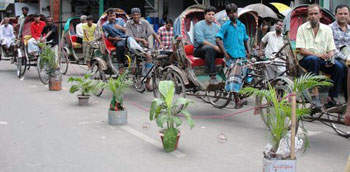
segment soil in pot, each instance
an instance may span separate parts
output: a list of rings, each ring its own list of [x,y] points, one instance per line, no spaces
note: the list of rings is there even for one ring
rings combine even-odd
[[[78,96],[78,101],[80,106],[87,106],[88,105],[89,97],[91,96],[86,96],[78,95],[77,98]]]
[[[62,88],[62,75],[50,75],[49,78],[49,90],[52,91],[60,91]]]
[[[161,138],[163,145],[164,150],[167,152],[171,152],[176,150],[177,149],[180,136],[180,131],[174,128],[170,128],[165,130],[160,131]]]

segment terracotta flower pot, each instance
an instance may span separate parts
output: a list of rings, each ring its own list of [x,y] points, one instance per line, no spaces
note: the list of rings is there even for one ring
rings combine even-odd
[[[161,130],[159,133],[160,136],[162,141],[163,147],[165,150],[164,140],[163,142],[164,136],[164,134],[165,130]],[[177,136],[176,143],[174,151],[177,150],[178,145],[180,137],[180,131],[178,131]]]
[[[52,91],[60,91],[62,88],[62,75],[60,74],[58,75],[49,75],[49,90]]]

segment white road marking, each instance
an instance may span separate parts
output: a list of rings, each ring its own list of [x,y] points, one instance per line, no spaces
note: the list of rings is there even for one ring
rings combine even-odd
[[[0,125],[7,125],[9,123],[5,121],[0,121]]]
[[[162,144],[159,142],[138,131],[127,126],[121,126],[122,129],[135,136],[153,145],[157,147],[162,147]],[[187,155],[185,154],[180,151],[176,150],[176,151],[170,153],[173,155],[179,158],[185,157]]]

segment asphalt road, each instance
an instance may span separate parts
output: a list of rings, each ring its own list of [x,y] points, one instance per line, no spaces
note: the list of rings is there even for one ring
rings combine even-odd
[[[84,74],[84,67],[76,66],[70,68],[67,76],[64,76],[63,90],[58,92],[51,92],[40,82],[35,68],[31,68],[22,79],[17,78],[15,66],[6,61],[0,61],[0,172],[71,172],[75,171],[96,172],[111,172],[142,171],[162,172],[166,171],[197,172],[231,171],[240,172],[253,172],[262,171],[263,161],[262,153],[269,137],[268,133],[261,119],[250,111],[224,118],[210,119],[202,117],[207,116],[231,114],[241,111],[230,108],[219,110],[194,97],[189,97],[197,102],[189,110],[194,117],[195,123],[194,129],[190,130],[185,121],[181,127],[181,136],[178,151],[171,153],[165,153],[162,149],[160,138],[158,134],[159,129],[154,122],[149,121],[147,110],[153,98],[153,94],[149,92],[141,94],[131,88],[125,95],[126,100],[125,104],[128,109],[128,126],[111,126],[107,124],[107,113],[111,94],[105,91],[101,97],[92,97],[88,107],[78,106],[76,96],[68,92],[71,83],[66,83],[68,76],[78,76]],[[343,172],[350,152],[350,141],[335,134],[332,129],[318,122],[304,123],[310,134],[310,147],[305,154],[297,154],[297,172]],[[216,138],[221,133],[226,136],[227,142],[219,143]],[[249,105],[241,110],[253,107],[253,99],[249,99]]]

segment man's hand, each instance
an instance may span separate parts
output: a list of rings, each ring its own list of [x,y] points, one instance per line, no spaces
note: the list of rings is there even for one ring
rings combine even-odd
[[[347,57],[346,62],[346,66],[350,66],[350,57]]]
[[[163,49],[164,51],[165,47],[163,44],[160,44],[159,47],[159,49]]]
[[[142,41],[145,46],[148,47],[148,41],[144,39]]]
[[[325,60],[325,61],[329,59],[331,57],[326,53],[321,54],[317,55],[324,60]]]
[[[116,24],[115,23],[114,28],[121,30],[124,28],[118,24]]]
[[[250,59],[251,53],[250,51],[247,51],[247,58]]]
[[[218,46],[214,46],[215,51],[217,52],[221,52],[220,48]]]
[[[231,58],[229,54],[227,53],[228,52],[224,53],[225,60],[229,60]]]

